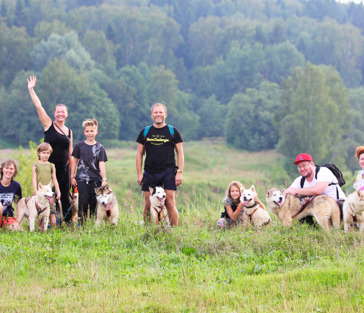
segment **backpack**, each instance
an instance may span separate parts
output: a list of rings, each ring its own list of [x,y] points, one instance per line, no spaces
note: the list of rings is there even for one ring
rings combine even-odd
[[[337,179],[338,180],[338,184],[340,187],[344,185],[345,184],[345,180],[342,173],[336,165],[332,164],[325,164],[321,166],[322,167],[327,167],[334,175]],[[317,175],[319,171],[320,170],[320,166],[316,166],[315,178],[317,179]],[[303,176],[300,183],[302,189],[305,181],[305,179]],[[328,185],[332,185],[336,183],[332,183]]]
[[[145,128],[143,133],[144,141],[145,141],[147,135],[151,127],[151,125],[146,127]],[[172,137],[173,140],[174,138],[174,129],[172,125],[167,125],[169,129],[169,131]]]

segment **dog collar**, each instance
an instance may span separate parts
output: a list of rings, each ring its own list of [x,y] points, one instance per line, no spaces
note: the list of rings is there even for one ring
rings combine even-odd
[[[246,206],[244,207],[249,209],[254,207],[257,206],[257,203],[255,203],[251,206]]]

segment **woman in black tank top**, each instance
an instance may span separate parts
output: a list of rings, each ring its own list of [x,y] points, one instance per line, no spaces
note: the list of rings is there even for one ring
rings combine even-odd
[[[63,212],[66,221],[70,220],[71,214],[66,215],[70,207],[69,195],[70,185],[69,163],[73,147],[73,138],[71,129],[68,128],[64,125],[68,115],[68,111],[66,106],[62,104],[56,105],[54,113],[55,121],[51,119],[44,109],[34,89],[36,84],[36,76],[32,76],[27,80],[29,93],[37,111],[40,121],[44,128],[44,141],[49,143],[53,147],[53,152],[48,161],[55,164],[57,180],[59,184],[61,193],[61,200]]]

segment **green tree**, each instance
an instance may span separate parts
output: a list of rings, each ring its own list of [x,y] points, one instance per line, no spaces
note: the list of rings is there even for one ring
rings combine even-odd
[[[94,67],[94,63],[91,58],[90,55],[81,44],[78,39],[78,35],[73,31],[63,36],[57,34],[53,34],[45,41],[43,40],[39,43],[34,46],[30,54],[34,65],[37,71],[41,71],[45,66],[56,58],[59,59],[64,59],[67,61],[68,65],[80,70],[90,70]]]
[[[259,89],[247,89],[245,94],[237,94],[233,96],[227,107],[227,116],[225,126],[225,134],[227,143],[231,144],[238,148],[244,149],[250,151],[256,151],[270,149],[274,148],[275,144],[277,143],[278,133],[277,127],[273,123],[273,116],[279,105],[280,90],[277,84],[264,81],[260,85]]]
[[[349,103],[347,99],[347,90],[342,80],[337,72],[333,67],[319,66],[315,66],[308,62],[304,68],[296,68],[291,77],[283,81],[282,103],[275,116],[275,120],[279,128],[279,141],[276,149],[291,160],[299,153],[304,152],[310,153],[318,164],[323,162],[334,161],[338,154],[343,137],[348,133],[351,123],[349,109]]]
[[[67,125],[73,129],[75,141],[84,139],[83,133],[82,122],[87,118],[96,118],[99,123],[99,133],[97,137],[102,143],[102,139],[117,139],[119,134],[120,120],[116,106],[110,99],[105,91],[101,89],[97,82],[92,79],[93,75],[79,74],[74,69],[69,66],[65,60],[55,60],[45,67],[37,85],[37,93],[48,114],[52,114],[55,105],[59,103],[63,103],[68,106],[69,114],[67,121]]]
[[[203,101],[203,104],[199,107],[198,112],[199,117],[200,115],[200,120],[198,134],[198,138],[211,137],[224,137],[224,127],[227,110],[226,106],[217,101],[215,95],[212,95],[211,97]]]
[[[115,58],[113,54],[116,48],[112,41],[106,39],[106,35],[101,31],[88,31],[82,40],[82,44],[91,55],[93,60],[95,61],[97,65],[101,65],[104,67],[111,69],[116,69],[116,62]]]
[[[165,104],[170,109],[176,108],[177,102],[178,82],[175,77],[175,74],[171,70],[167,69],[163,66],[159,66],[153,74],[150,82],[148,88],[148,92],[149,98],[151,103],[155,103],[159,102]]]
[[[0,113],[3,118],[0,124],[1,137],[15,144],[27,144],[29,140],[38,140],[43,137],[43,129],[40,123],[34,106],[31,102],[27,89],[26,77],[31,74],[20,70],[16,75],[10,86],[2,89],[0,101]]]
[[[305,62],[305,58],[297,49],[294,45],[287,41],[282,43],[265,47],[266,63],[264,76],[266,80],[280,84],[283,78],[287,77],[291,74],[293,69],[298,66],[304,66]]]
[[[28,68],[30,63],[29,55],[32,45],[32,41],[26,32],[25,28],[18,28],[16,27],[8,28],[4,23],[0,22],[0,84],[7,86],[11,84],[18,71]]]

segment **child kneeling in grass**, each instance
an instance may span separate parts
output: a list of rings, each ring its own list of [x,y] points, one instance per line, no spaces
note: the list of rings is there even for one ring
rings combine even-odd
[[[243,215],[244,211],[243,208],[243,204],[240,200],[241,194],[241,189],[245,189],[241,182],[237,181],[232,181],[227,188],[225,197],[223,200],[225,210],[221,214],[221,218],[217,222],[217,226],[221,228],[231,227],[239,223],[243,222]],[[262,208],[265,208],[261,201],[257,198],[255,198],[255,202],[259,203]]]
[[[78,214],[80,223],[82,224],[87,216],[88,207],[90,207],[90,216],[95,215],[96,203],[95,187],[105,186],[107,182],[105,163],[107,160],[106,152],[102,144],[96,142],[95,138],[98,132],[98,123],[96,119],[87,119],[82,123],[86,140],[77,143],[75,146],[72,154],[73,158],[71,162],[71,183],[74,187],[77,186],[79,194],[79,201]],[[77,166],[77,173],[75,177],[76,170]]]

